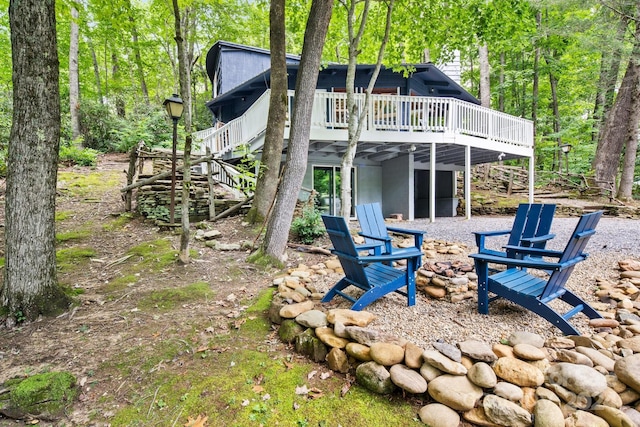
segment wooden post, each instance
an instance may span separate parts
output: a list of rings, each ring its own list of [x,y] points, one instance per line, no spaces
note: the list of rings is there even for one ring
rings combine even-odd
[[[140,141],[140,143],[132,148],[129,155],[129,165],[127,173],[127,187],[131,186],[136,175],[136,165],[138,158],[138,152],[140,148],[144,145],[144,141]],[[125,192],[125,211],[129,212],[132,211],[132,188]]]
[[[212,221],[215,217],[215,196],[213,174],[213,163],[210,159],[207,162],[207,178],[209,190],[209,220]],[[206,147],[206,157],[211,158],[211,151],[209,147]]]

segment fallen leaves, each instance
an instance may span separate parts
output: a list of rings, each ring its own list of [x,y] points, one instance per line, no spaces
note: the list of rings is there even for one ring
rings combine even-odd
[[[184,427],[207,427],[206,422],[209,418],[207,416],[201,417],[203,416],[199,415],[194,419],[194,418],[189,416],[186,424],[184,424]]]

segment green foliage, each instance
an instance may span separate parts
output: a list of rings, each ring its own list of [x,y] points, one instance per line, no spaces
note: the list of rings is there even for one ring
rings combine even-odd
[[[321,214],[312,206],[304,208],[301,216],[297,217],[292,221],[291,230],[297,238],[300,241],[304,244],[311,244],[319,237],[323,236],[326,232],[321,220]]]
[[[61,144],[59,152],[59,162],[66,165],[91,166],[96,166],[97,162],[98,151],[90,148],[81,148],[75,145],[69,144]]]

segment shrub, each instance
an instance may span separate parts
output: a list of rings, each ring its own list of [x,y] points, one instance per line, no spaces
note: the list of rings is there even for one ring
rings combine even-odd
[[[70,145],[62,144],[59,153],[59,162],[66,165],[93,166],[97,165],[97,157],[98,153],[96,150],[89,148],[81,148],[75,145]]]
[[[311,206],[303,209],[302,215],[294,219],[291,227],[292,231],[296,236],[298,240],[304,244],[312,244],[316,238],[323,236],[325,234],[325,230],[322,224],[320,212]]]

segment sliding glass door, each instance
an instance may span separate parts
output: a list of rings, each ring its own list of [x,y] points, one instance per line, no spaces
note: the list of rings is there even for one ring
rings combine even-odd
[[[340,200],[341,182],[339,166],[313,166],[313,188],[316,192],[316,207],[322,213],[334,215],[339,215],[341,205]],[[352,192],[351,190],[352,204],[351,215],[354,215],[355,195],[355,167],[352,170]]]

